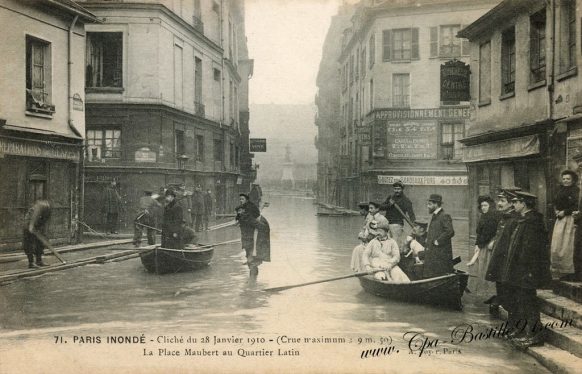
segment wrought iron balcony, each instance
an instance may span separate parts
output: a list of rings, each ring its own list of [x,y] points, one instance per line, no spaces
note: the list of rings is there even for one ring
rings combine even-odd
[[[202,33],[204,33],[204,24],[199,16],[193,15],[192,20],[193,18],[192,24],[194,28]]]
[[[205,108],[204,104],[200,103],[195,101],[194,104],[195,113],[196,115],[201,117],[205,117]]]

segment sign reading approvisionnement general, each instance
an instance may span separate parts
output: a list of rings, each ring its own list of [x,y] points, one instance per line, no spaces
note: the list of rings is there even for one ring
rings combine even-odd
[[[402,181],[406,185],[413,185],[426,186],[430,185],[435,186],[464,186],[468,185],[468,176],[404,176],[382,175],[378,175],[378,184],[383,184],[390,185],[397,181]]]
[[[266,152],[267,150],[267,146],[266,139],[264,138],[251,138],[249,141],[249,148],[250,152]]]
[[[387,123],[387,158],[392,159],[437,159],[437,124],[434,122],[399,122],[397,123]]]

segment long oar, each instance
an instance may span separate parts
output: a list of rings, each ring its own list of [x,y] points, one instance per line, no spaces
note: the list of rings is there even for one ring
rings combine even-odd
[[[161,233],[162,231],[161,229],[146,225],[138,222],[134,222],[134,224],[140,226],[150,229],[154,230]]]
[[[281,291],[294,288],[306,286],[316,284],[344,279],[356,277],[359,277],[376,273],[377,272],[384,271],[387,269],[377,269],[379,270],[374,270],[370,272],[360,272],[342,276],[326,279],[298,284],[286,286],[276,287],[264,289],[264,291],[275,292]]]
[[[414,224],[410,219],[402,210],[396,202],[393,203],[393,204],[398,211],[410,226],[413,228],[416,226]]]
[[[63,258],[52,246],[46,238],[41,234],[33,230],[32,233],[41,241],[44,246],[50,250],[61,263],[66,264],[66,262]]]

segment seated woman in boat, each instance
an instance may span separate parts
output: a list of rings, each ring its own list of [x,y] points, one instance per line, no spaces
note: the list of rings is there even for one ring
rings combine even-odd
[[[370,233],[369,230],[377,228],[377,221],[372,220],[358,233],[358,239],[362,242],[353,249],[351,263],[351,267],[354,272],[362,272],[366,270],[362,264],[362,256],[367,245],[375,236]]]
[[[378,224],[377,229],[370,229],[369,232],[376,237],[367,244],[362,257],[362,263],[366,271],[370,272],[380,269],[385,269],[375,273],[374,277],[379,280],[384,280],[392,282],[410,282],[408,276],[402,271],[398,265],[400,258],[400,252],[396,241],[389,237],[389,226],[386,224]]]

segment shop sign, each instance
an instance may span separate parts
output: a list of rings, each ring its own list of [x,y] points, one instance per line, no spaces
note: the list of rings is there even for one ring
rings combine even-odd
[[[391,185],[397,181],[402,181],[406,185],[431,186],[468,186],[468,176],[402,176],[382,175],[378,175],[378,184]]]
[[[266,152],[267,150],[267,146],[266,139],[264,138],[251,138],[249,144],[250,152]]]
[[[437,159],[437,124],[433,122],[407,122],[403,123],[386,123],[387,133],[387,159]]]
[[[369,127],[358,127],[357,129],[356,127],[356,132],[359,143],[362,146],[370,146],[371,144],[371,139],[370,132],[371,128]]]
[[[0,138],[0,156],[5,154],[19,156],[43,158],[68,160],[75,162],[79,162],[80,154],[79,150],[73,146],[69,146],[60,144],[56,144],[48,141],[44,142],[34,142],[23,140]]]
[[[463,149],[463,162],[475,162],[487,160],[521,157],[532,155],[539,154],[540,150],[540,142],[537,135],[532,135],[528,136],[520,137],[500,141],[496,141],[472,146],[465,146]]]
[[[155,163],[156,161],[156,153],[150,150],[150,148],[146,147],[142,147],[135,152],[135,162]]]
[[[429,109],[395,109],[391,108],[375,110],[372,117],[369,116],[367,119],[392,121],[405,120],[425,120],[436,119],[440,120],[463,119],[470,119],[470,108],[468,107],[433,108]]]
[[[455,60],[447,62],[440,67],[441,99],[441,101],[453,101],[457,102],[462,101],[470,101],[470,66],[461,61]]]

